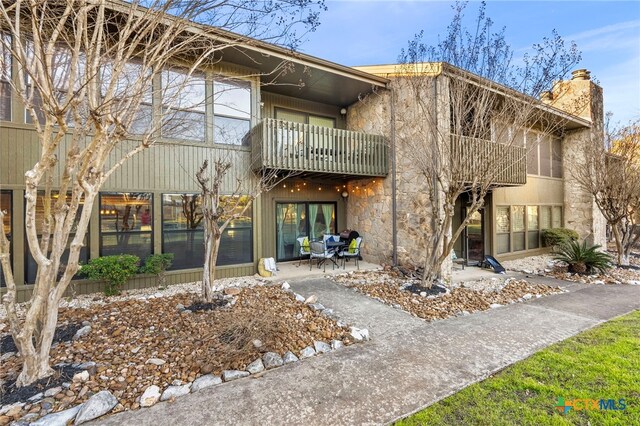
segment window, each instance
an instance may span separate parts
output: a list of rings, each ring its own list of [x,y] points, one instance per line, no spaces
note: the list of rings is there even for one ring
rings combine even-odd
[[[549,229],[552,227],[551,216],[552,207],[550,206],[541,206],[540,209],[540,228],[541,230],[545,229]]]
[[[0,224],[2,226],[2,230],[11,244],[12,236],[12,192],[2,190],[0,193],[0,210],[4,211],[5,213],[2,224]],[[2,265],[0,263],[0,287],[6,286],[2,269]],[[13,253],[11,250],[11,254]]]
[[[201,204],[201,197],[197,194],[163,194],[162,226],[163,234],[163,253],[174,253],[173,269],[203,268],[205,253],[203,222]],[[253,262],[252,227],[252,217],[251,206],[241,217],[231,222],[222,234],[217,262],[218,266]],[[222,197],[221,201],[229,208],[236,207],[237,211],[241,211],[248,201],[248,197]]]
[[[37,272],[37,264],[33,258],[25,237],[25,281],[30,284],[35,283]],[[35,223],[39,239],[45,226],[45,202],[44,191],[39,191],[36,206],[36,212]],[[75,231],[81,215],[83,202],[81,202],[76,215],[76,220],[73,226],[67,242],[67,246],[62,256],[61,263],[57,278],[61,277],[68,260],[70,244],[75,236]],[[80,263],[87,263],[89,254],[88,249],[88,231],[83,239],[83,246],[80,251],[79,260]],[[58,200],[60,195],[54,190],[51,195],[50,206],[52,207]],[[65,199],[68,204],[71,200],[71,196],[69,193]]]
[[[162,137],[200,142],[205,142],[206,114],[206,86],[204,74],[196,73],[189,75],[183,71],[171,70],[163,70],[162,75],[162,133]]]
[[[553,206],[552,213],[552,227],[554,228],[558,228],[562,227],[563,220],[562,215],[562,207],[560,206]]]
[[[509,207],[496,207],[496,222],[497,244],[497,252],[498,254],[510,252],[510,214]]]
[[[512,221],[513,243],[513,251],[518,251],[525,250],[525,206],[512,206]]]
[[[527,249],[533,249],[539,247],[539,211],[538,206],[527,206]]]
[[[251,125],[250,121],[251,115],[251,83],[243,81],[224,79],[220,77],[214,81],[214,143],[232,145],[249,145],[250,141],[248,137]]]
[[[562,141],[559,139],[552,139],[552,177],[557,178],[563,178],[563,173],[562,150]]]
[[[11,37],[2,33],[0,36],[0,120],[11,121],[11,88],[10,84],[12,73],[12,58],[11,53],[8,47],[11,43]]]
[[[140,135],[148,133],[151,129],[153,113],[151,75],[150,71],[137,62],[126,62],[114,79],[112,62],[107,62],[100,69],[101,96],[111,98],[108,107],[110,112],[117,120],[121,121],[132,135]],[[131,114],[131,104],[132,100],[134,105],[138,103],[135,113]]]
[[[538,158],[538,137],[535,133],[531,132],[527,132],[526,136],[527,150],[527,173],[536,175],[539,173]]]
[[[548,137],[544,137],[540,139],[539,151],[540,149],[540,175],[550,177],[552,176],[551,171],[551,142]]]
[[[153,252],[153,206],[151,193],[100,193],[100,256],[126,254],[131,254],[139,257],[143,260]]]

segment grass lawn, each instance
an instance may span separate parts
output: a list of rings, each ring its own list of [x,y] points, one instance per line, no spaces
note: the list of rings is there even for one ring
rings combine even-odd
[[[400,425],[616,425],[640,425],[640,310],[549,347],[481,382],[468,387],[457,393],[398,423]],[[555,409],[559,396],[566,400],[581,399],[625,399],[626,409],[622,411],[602,410],[571,410],[564,415]]]

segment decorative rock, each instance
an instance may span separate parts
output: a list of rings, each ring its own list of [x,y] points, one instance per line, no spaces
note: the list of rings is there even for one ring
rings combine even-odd
[[[314,348],[317,354],[318,353],[327,353],[331,351],[331,346],[328,344],[324,342],[320,341],[314,341]]]
[[[268,352],[263,355],[262,360],[264,367],[267,369],[275,368],[283,365],[284,363],[283,359],[278,353],[272,352]]]
[[[308,305],[314,310],[317,311],[321,311],[325,309],[325,308],[322,304],[318,303],[313,303]]]
[[[165,389],[160,398],[161,401],[165,401],[174,398],[178,398],[185,395],[189,394],[191,385],[191,383],[179,386],[170,386]]]
[[[88,371],[84,370],[83,371],[74,375],[72,381],[75,382],[85,382],[89,379],[89,375]]]
[[[158,366],[161,366],[165,364],[167,362],[163,360],[158,358],[151,358],[146,361],[146,364],[150,364]]]
[[[258,358],[247,366],[246,369],[249,373],[254,374],[261,372],[265,370],[265,368],[261,359],[259,358]]]
[[[29,402],[37,402],[43,399],[44,395],[43,392],[39,392],[41,393],[38,393],[29,398],[28,399]]]
[[[57,394],[62,391],[62,387],[55,387],[53,388],[47,389],[44,393],[44,397],[46,398],[55,396]]]
[[[322,314],[329,317],[333,315],[334,313],[333,309],[327,308],[326,308],[322,310],[321,314]]]
[[[525,294],[522,298],[525,300],[530,300],[532,298],[532,294],[529,293]]]
[[[228,382],[234,380],[246,377],[250,375],[250,373],[246,371],[232,370],[224,370],[222,374],[222,375],[224,382]]]
[[[28,426],[39,417],[39,413],[33,412],[27,414],[18,420],[12,423],[11,422],[11,426]]]
[[[25,404],[24,402],[16,402],[16,403],[8,405],[2,406],[0,409],[0,415],[4,415],[5,414],[10,417],[14,417],[14,416],[19,414]]]
[[[208,374],[200,377],[195,380],[192,384],[191,388],[191,392],[196,392],[202,389],[213,386],[218,385],[222,383],[222,379],[218,376],[214,376],[210,374]]]
[[[334,350],[340,349],[340,348],[344,347],[344,345],[342,341],[338,340],[333,340],[331,343],[331,348]]]
[[[65,426],[71,422],[76,416],[80,409],[82,408],[83,404],[74,407],[66,410],[50,414],[47,415],[34,422],[31,423],[31,426]]]
[[[304,303],[309,305],[314,304],[317,302],[318,298],[315,294],[308,297],[308,298],[304,300]]]
[[[184,305],[179,303],[179,304],[176,305],[176,309],[179,311],[181,311],[185,310],[185,306]]]
[[[295,297],[296,301],[301,302],[299,303],[303,303],[305,302],[305,298],[299,294],[295,294]]]
[[[498,308],[503,306],[503,305],[496,303],[494,303],[490,305],[490,308],[493,309]]]
[[[94,395],[82,405],[76,416],[74,424],[77,425],[84,423],[97,418],[111,411],[118,403],[116,397],[107,390],[103,390]]]
[[[263,346],[263,342],[262,341],[258,339],[254,339],[252,342],[253,346],[257,349],[261,348]]]
[[[211,373],[214,369],[215,368],[214,364],[210,363],[206,363],[208,364],[204,364],[200,369],[200,372],[205,375]]]
[[[285,281],[285,282],[282,283],[281,288],[286,291],[290,289],[290,287],[289,283]]]
[[[148,407],[152,406],[157,403],[161,396],[159,387],[155,385],[150,385],[152,386],[147,387],[142,395],[140,399],[140,407]]]
[[[420,292],[420,296],[422,297],[426,297],[427,295],[428,294],[424,291],[422,292]]]
[[[240,289],[235,287],[230,287],[232,288],[227,288],[224,290],[224,294],[227,295],[235,296],[240,294],[241,290]]]
[[[601,280],[596,280],[594,283],[594,284],[599,285],[605,285],[605,282]]]
[[[88,371],[90,375],[95,375],[97,370],[97,366],[95,362],[91,361],[90,361],[79,364],[77,367],[80,369],[86,370]]]
[[[141,347],[137,347],[132,349],[131,348],[131,352],[134,354],[137,354],[141,349]]]
[[[296,355],[289,351],[288,351],[284,354],[283,359],[283,363],[286,364],[287,364],[299,361],[299,359]]]
[[[350,329],[350,333],[353,338],[357,341],[369,340],[369,333],[367,329],[360,329],[355,327],[351,327]]]
[[[313,348],[310,346],[308,346],[300,351],[300,359],[303,359],[311,357],[315,355],[316,354],[314,348]]]
[[[86,337],[91,331],[91,326],[89,325],[87,325],[77,330],[73,337],[73,340],[77,340],[81,338]]]

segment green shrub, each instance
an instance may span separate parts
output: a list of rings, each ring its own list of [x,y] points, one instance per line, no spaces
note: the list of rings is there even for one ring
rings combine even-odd
[[[115,255],[111,256],[105,256],[90,260],[88,264],[82,266],[80,272],[84,275],[91,279],[105,281],[104,293],[109,296],[119,294],[123,284],[137,273],[140,261],[140,257],[133,255]]]
[[[140,269],[140,272],[150,274],[156,275],[158,279],[158,286],[164,286],[165,282],[166,274],[166,270],[170,268],[174,259],[174,254],[170,253],[166,253],[164,254],[154,254],[147,257],[144,264]]]
[[[544,246],[549,247],[556,246],[565,242],[572,241],[576,241],[580,238],[577,232],[573,230],[565,228],[552,228],[550,229],[545,229],[541,231],[542,240]]]
[[[581,274],[590,274],[596,272],[604,273],[612,267],[612,260],[611,256],[604,252],[599,251],[600,245],[588,246],[586,241],[580,242],[571,240],[556,246],[554,259],[567,263],[569,272]]]

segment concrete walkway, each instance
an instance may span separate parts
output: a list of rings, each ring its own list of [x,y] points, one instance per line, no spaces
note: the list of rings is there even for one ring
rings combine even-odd
[[[313,278],[291,283],[294,290],[304,295],[317,294],[321,303],[334,309],[340,318],[356,326],[368,328],[372,337],[371,341],[270,371],[261,376],[239,380],[180,398],[174,403],[160,403],[152,408],[122,413],[107,418],[98,424],[107,425],[135,424],[140,425],[267,425],[386,424],[419,410],[547,346],[614,317],[640,308],[640,286],[589,286],[565,283],[570,292],[506,306],[488,311],[429,323],[392,308],[325,279]]]

